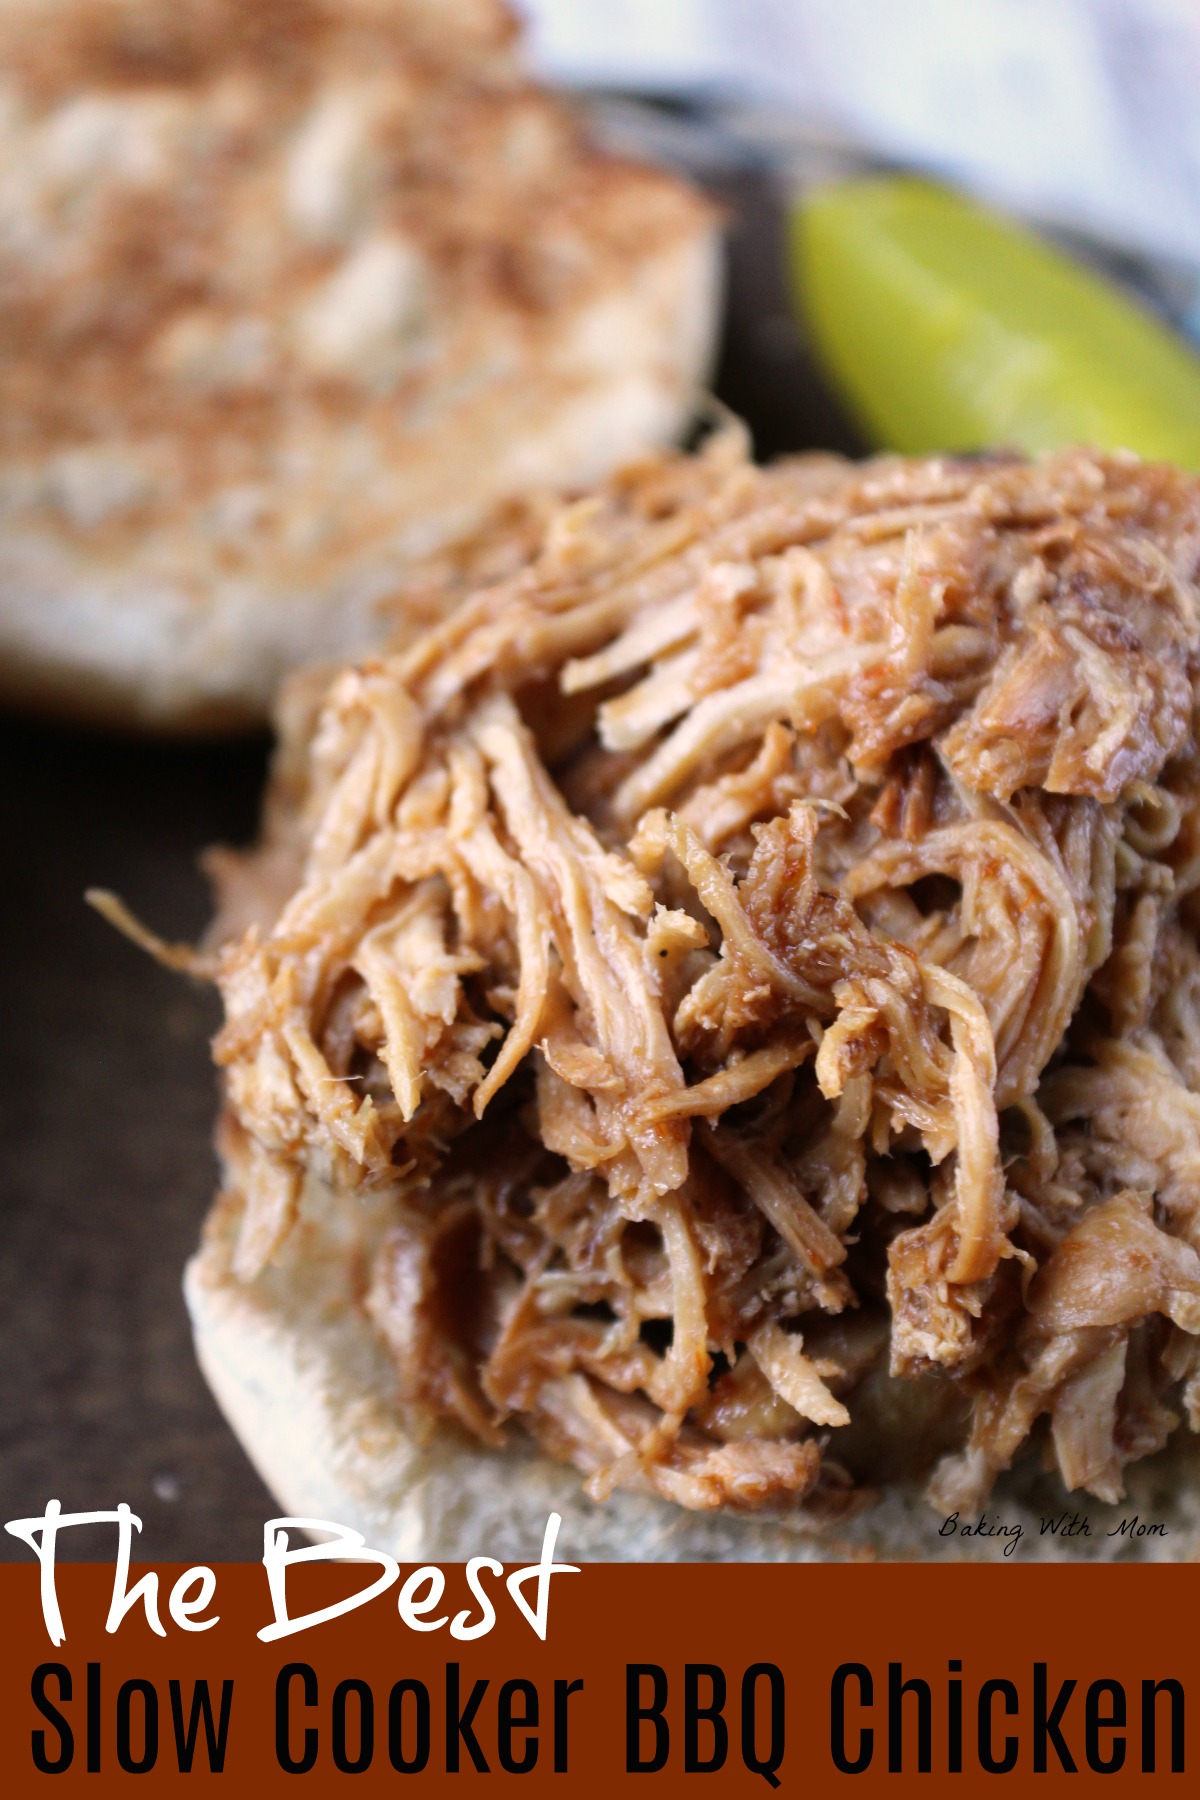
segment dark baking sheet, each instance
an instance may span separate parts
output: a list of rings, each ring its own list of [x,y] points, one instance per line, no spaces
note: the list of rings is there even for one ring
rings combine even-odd
[[[0,723],[0,839],[7,861],[0,883],[0,1093],[0,1520],[36,1514],[54,1497],[68,1510],[97,1510],[127,1500],[145,1524],[137,1555],[160,1560],[246,1559],[260,1556],[262,1523],[275,1509],[212,1402],[193,1360],[179,1280],[215,1187],[210,1137],[214,1090],[207,1045],[219,1015],[213,995],[154,966],[83,905],[85,887],[109,886],[167,937],[194,938],[205,925],[208,903],[196,856],[213,841],[245,842],[253,833],[268,744],[179,747],[78,734],[10,719]],[[780,258],[779,206],[766,182],[749,176],[723,186],[729,213],[729,309],[716,389],[749,422],[763,456],[812,445],[856,450],[853,435],[812,370],[788,311]],[[74,1530],[62,1539],[63,1556],[112,1556],[112,1532]],[[27,1549],[0,1533],[0,1558],[28,1557]]]

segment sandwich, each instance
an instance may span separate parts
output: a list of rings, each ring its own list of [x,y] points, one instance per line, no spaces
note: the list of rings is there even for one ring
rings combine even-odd
[[[574,1556],[683,1558],[946,1552],[945,1520],[1026,1519],[1039,1555],[1036,1516],[1071,1506],[1171,1521],[1165,1545],[1091,1536],[1086,1552],[1184,1555],[1196,1528],[1191,1435],[1200,1423],[1200,908],[1200,481],[1170,468],[1077,448],[1040,460],[803,457],[760,469],[731,425],[694,453],[649,457],[553,513],[517,568],[479,587],[417,641],[289,688],[261,846],[213,860],[221,904],[212,944],[188,963],[220,986],[223,1189],[185,1283],[202,1368],[250,1455],[289,1512],[351,1523],[403,1557],[514,1550],[553,1506]]]
[[[377,603],[420,575],[428,559],[471,537],[516,494],[590,483],[632,454],[673,441],[687,422],[709,363],[717,315],[718,250],[713,209],[676,179],[596,149],[573,113],[526,76],[514,20],[497,0],[0,0],[0,698],[45,710],[168,731],[218,729],[264,721],[281,675],[294,665],[362,653],[378,641]]]

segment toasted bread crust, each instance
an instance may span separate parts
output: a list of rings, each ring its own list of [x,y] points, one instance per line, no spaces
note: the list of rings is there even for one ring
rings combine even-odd
[[[491,504],[532,481],[586,482],[616,460],[678,431],[708,360],[716,309],[712,211],[672,178],[596,151],[571,113],[523,76],[508,14],[489,0],[461,0],[451,11],[420,0],[279,0],[250,10],[231,0],[73,0],[46,22],[44,4],[10,0],[0,64],[0,163],[9,165],[0,274],[0,686],[9,696],[111,715],[200,724],[261,716],[281,669],[308,657],[364,645],[363,612],[423,554],[476,527]]]

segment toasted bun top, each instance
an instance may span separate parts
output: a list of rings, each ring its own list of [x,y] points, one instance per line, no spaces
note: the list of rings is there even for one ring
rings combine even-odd
[[[303,575],[344,557],[377,528],[370,495],[397,433],[428,426],[421,407],[446,408],[457,390],[488,383],[637,268],[649,246],[686,242],[708,219],[702,203],[671,178],[595,151],[567,110],[525,79],[508,11],[486,0],[434,6],[430,0],[67,0],[50,8],[9,0],[0,54],[0,511],[84,536],[94,552],[115,558],[205,495],[221,495],[225,515],[209,522],[236,557],[264,537],[291,546]],[[336,504],[354,485],[357,505]]]
[[[359,653],[378,641],[375,604],[398,589],[427,554],[480,527],[492,507],[531,487],[583,484],[682,430],[708,366],[720,301],[713,209],[672,177],[598,151],[569,109],[526,79],[509,13],[489,0],[344,0],[60,0],[52,7],[8,0],[0,17],[0,697],[110,719],[204,728],[264,718],[281,673],[304,662]]]

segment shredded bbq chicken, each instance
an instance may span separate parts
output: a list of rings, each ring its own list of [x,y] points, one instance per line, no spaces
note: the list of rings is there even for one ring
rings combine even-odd
[[[1119,1497],[1124,1467],[1200,1416],[1200,769],[1194,718],[1200,651],[1200,483],[1169,469],[1075,451],[1042,462],[808,458],[759,470],[732,428],[696,456],[650,461],[551,517],[518,571],[477,590],[416,645],[337,675],[314,716],[293,696],[264,849],[220,866],[232,931],[214,956],[227,1019],[215,1045],[227,1099],[224,1146],[246,1201],[237,1270],[252,1279],[289,1233],[306,1179],[387,1196],[391,1220],[365,1300],[394,1354],[399,1393],[416,1429],[450,1420],[490,1445],[520,1430],[582,1471],[593,1496],[626,1485],[699,1509],[815,1504],[884,1479],[909,1392],[943,1424],[930,1494],[940,1505],[977,1506],[1034,1433],[1069,1487]]]

